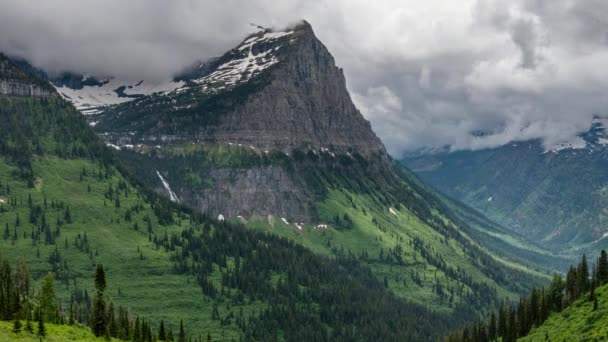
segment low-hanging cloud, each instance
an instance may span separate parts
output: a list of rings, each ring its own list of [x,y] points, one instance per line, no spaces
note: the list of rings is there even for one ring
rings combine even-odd
[[[255,30],[249,23],[280,27],[304,18],[308,20],[344,70],[354,100],[393,154],[424,147],[450,146],[454,149],[477,149],[497,146],[518,140],[541,138],[548,144],[569,139],[588,128],[593,115],[608,115],[608,2],[601,0],[491,0],[433,1],[297,0],[276,1],[266,0],[202,0],[166,1],[162,0],[44,1],[0,0],[0,51],[25,58],[50,72],[68,71],[133,79],[162,79],[173,75],[195,61],[218,55],[238,43],[246,34]]]

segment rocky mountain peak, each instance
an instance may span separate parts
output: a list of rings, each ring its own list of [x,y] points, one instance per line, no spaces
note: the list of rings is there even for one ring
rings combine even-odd
[[[329,151],[336,154],[387,155],[384,146],[372,130],[370,124],[355,107],[347,90],[343,70],[337,67],[332,54],[315,35],[310,23],[304,22],[280,31],[265,29],[247,36],[243,41],[220,57],[204,64],[178,80],[182,85],[176,89],[151,96],[144,96],[129,102],[109,107],[100,114],[90,118],[99,130],[114,138],[113,144],[157,144],[164,141],[224,144],[242,144],[266,151],[277,150],[289,153],[293,150]]]

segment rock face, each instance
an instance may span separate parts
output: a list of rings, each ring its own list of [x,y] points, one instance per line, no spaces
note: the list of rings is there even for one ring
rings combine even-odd
[[[239,45],[208,65],[201,65],[202,74],[193,71],[194,77],[187,80],[185,86],[172,92],[154,97],[146,97],[111,108],[102,114],[90,118],[97,123],[98,130],[115,134],[135,131],[135,135],[126,135],[132,144],[143,142],[181,141],[203,143],[239,143],[256,147],[263,150],[279,150],[289,153],[292,149],[315,150],[327,149],[337,153],[358,153],[365,156],[386,154],[385,148],[351,100],[347,90],[343,73],[327,49],[316,37],[310,25],[304,22],[294,28],[283,32],[262,31],[248,37]],[[174,106],[167,106],[166,102],[173,102]]]
[[[0,54],[0,95],[9,96],[32,97],[45,97],[55,95],[52,87],[48,84],[32,78],[19,69],[14,66],[4,55]]]
[[[249,144],[265,149],[278,149],[286,151],[296,148],[309,149],[327,148],[339,152],[355,151],[365,155],[376,153],[384,153],[384,147],[372,130],[370,125],[355,107],[347,91],[342,70],[336,67],[333,57],[325,47],[314,35],[311,26],[304,22],[292,35],[286,37],[292,42],[285,55],[279,57],[283,59],[271,72],[272,81],[254,96],[250,96],[245,103],[223,116],[212,134],[217,141]]]
[[[14,96],[27,97],[44,97],[51,96],[52,92],[48,90],[43,89],[36,85],[24,83],[20,81],[16,80],[0,80],[0,95]]]
[[[211,188],[204,188],[193,191],[188,187],[180,187],[178,191],[181,195],[180,200],[194,207],[203,209],[215,217],[222,215],[226,217],[234,217],[241,216],[246,218],[272,215],[278,217],[285,217],[297,222],[310,222],[314,211],[309,194],[302,188],[301,184],[296,183],[283,168],[275,166],[265,166],[246,169],[230,169],[226,168],[213,170],[207,175],[218,185]]]
[[[319,201],[318,194],[310,191],[306,170],[294,155],[311,153],[337,160],[341,158],[366,160],[371,167],[390,167],[389,159],[384,146],[372,130],[370,124],[355,107],[347,90],[344,75],[325,46],[320,42],[306,21],[296,26],[282,31],[264,30],[246,37],[243,42],[220,57],[198,65],[172,82],[181,86],[173,90],[133,99],[104,109],[99,113],[87,116],[90,122],[106,141],[121,152],[127,162],[135,172],[146,176],[158,191],[167,193],[167,189],[152,173],[154,169],[162,173],[182,203],[217,216],[232,217],[265,217],[271,215],[301,222],[315,221],[315,203]],[[274,162],[245,166],[232,164],[203,168],[195,156],[176,152],[186,146],[240,146],[265,160],[278,151],[295,158],[289,162],[291,169]],[[140,145],[154,147],[148,161],[127,152]],[[330,173],[337,171],[326,165],[308,163],[306,167],[318,168]],[[207,180],[207,185],[194,184],[185,178],[194,177]],[[228,153],[224,158],[235,159]],[[162,151],[160,157],[153,151]]]

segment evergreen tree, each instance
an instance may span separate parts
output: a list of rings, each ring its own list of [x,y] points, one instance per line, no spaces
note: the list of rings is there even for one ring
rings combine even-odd
[[[48,273],[44,279],[43,286],[41,292],[39,301],[40,301],[41,312],[40,314],[45,321],[52,322],[56,322],[57,306],[57,302],[55,293],[54,288],[54,278],[52,274]]]
[[[603,285],[608,283],[608,256],[605,250],[602,250],[598,261],[597,270],[597,275],[598,285]]]
[[[589,269],[585,253],[583,254],[582,259],[578,267],[577,272],[577,291],[579,295],[585,293],[590,290],[589,277]]]
[[[186,336],[183,324],[183,320],[180,320],[180,328],[178,338],[178,342],[186,342]]]
[[[44,337],[45,335],[46,337],[46,330],[42,313],[39,310],[38,315],[38,332],[37,330],[38,336]]]
[[[599,308],[598,307],[597,295],[594,295],[593,298],[594,298],[593,301],[593,311],[595,311]]]
[[[106,286],[105,273],[101,264],[97,264],[95,279],[96,295],[93,307],[92,317],[91,324],[93,332],[97,337],[105,335],[107,324],[105,314],[105,302],[103,296],[104,291]]]
[[[496,319],[494,311],[492,307],[490,314],[490,320],[488,330],[488,336],[490,341],[496,341],[497,337],[497,328]]]
[[[164,325],[164,321],[162,320],[161,319],[160,324],[158,336],[158,340],[162,341],[166,341],[167,339],[167,337]]]
[[[565,286],[564,282],[560,274],[555,274],[549,288],[549,292],[550,302],[549,307],[551,311],[561,311],[563,302],[563,293]]]

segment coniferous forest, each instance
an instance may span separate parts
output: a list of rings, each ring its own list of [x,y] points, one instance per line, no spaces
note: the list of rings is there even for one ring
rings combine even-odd
[[[598,309],[598,299],[595,292],[597,288],[608,284],[608,255],[605,250],[602,250],[599,257],[590,266],[584,254],[577,266],[573,265],[569,267],[565,279],[559,274],[555,274],[549,286],[544,288],[533,289],[527,297],[523,297],[517,302],[503,302],[498,309],[491,308],[488,316],[484,319],[478,321],[472,325],[468,325],[461,330],[450,333],[444,340],[451,342],[465,342],[502,341],[511,342],[528,335],[532,328],[541,326],[552,314],[560,313],[578,300],[583,299],[593,303],[593,311]]]

